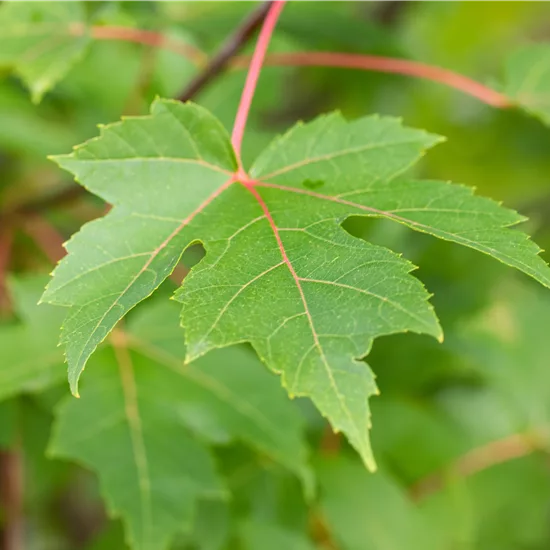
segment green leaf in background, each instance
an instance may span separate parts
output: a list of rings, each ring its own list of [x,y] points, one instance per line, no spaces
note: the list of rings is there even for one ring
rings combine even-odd
[[[265,150],[251,168],[251,180],[241,185],[235,179],[236,162],[224,129],[209,113],[193,105],[160,100],[154,103],[150,117],[130,118],[102,129],[101,136],[77,148],[74,154],[57,158],[84,186],[116,206],[104,219],[90,223],[68,243],[69,256],[60,263],[43,297],[46,301],[72,307],[62,330],[69,363],[69,378],[73,392],[88,357],[123,315],[149,294],[170,274],[187,245],[202,240],[207,251],[206,258],[192,271],[175,297],[183,303],[182,323],[186,330],[188,362],[213,349],[249,340],[265,363],[282,377],[290,396],[308,395],[336,429],[345,433],[370,468],[375,468],[368,436],[370,418],[367,397],[377,392],[372,373],[359,359],[367,354],[374,338],[382,335],[410,331],[441,337],[441,330],[422,284],[409,274],[414,266],[390,251],[350,236],[339,225],[351,214],[385,218],[426,233],[482,251],[550,286],[549,268],[538,256],[539,248],[523,234],[507,228],[524,218],[488,199],[476,197],[466,188],[441,182],[413,181],[402,176],[439,137],[401,126],[399,119],[368,117],[349,123],[337,114],[323,116],[306,125],[299,124]]]
[[[165,550],[178,531],[190,528],[196,499],[200,497],[224,498],[223,486],[216,473],[212,457],[206,448],[192,438],[178,414],[173,394],[177,383],[181,384],[178,375],[166,369],[160,370],[151,369],[148,361],[132,353],[122,343],[116,347],[103,350],[94,359],[94,370],[88,380],[86,395],[80,401],[70,397],[57,410],[57,421],[50,447],[50,455],[71,459],[88,466],[98,473],[109,512],[116,517],[121,517],[126,526],[127,540],[130,546],[139,550]]]
[[[344,550],[440,550],[447,547],[445,535],[438,530],[436,525],[430,524],[428,520],[392,478],[382,472],[370,476],[359,463],[344,457],[320,461],[317,469],[321,490],[321,510],[338,544]]]
[[[550,125],[550,44],[542,43],[523,47],[511,54],[505,65],[505,93],[514,100],[524,109],[538,118],[547,125]]]
[[[547,294],[539,289],[521,285],[516,281],[509,281],[495,289],[495,296],[491,305],[462,327],[457,344],[461,353],[480,374],[485,384],[484,392],[490,393],[501,412],[491,411],[489,418],[506,418],[510,433],[523,432],[540,440],[539,445],[546,445],[550,450],[550,343],[547,336],[550,323],[550,300]],[[472,417],[470,429],[474,431],[475,421]],[[509,434],[500,432],[497,437]]]
[[[54,384],[61,382],[65,376],[64,360],[62,351],[58,346],[59,330],[63,317],[58,308],[47,305],[36,305],[47,280],[45,276],[27,276],[11,279],[9,284],[14,304],[14,308],[20,320],[19,324],[0,327],[0,348],[1,352],[0,371],[0,400],[24,392],[35,392],[43,390]]]
[[[210,453],[192,434],[208,443],[226,443],[238,438],[289,469],[311,486],[311,478],[305,462],[306,452],[303,437],[303,421],[292,403],[288,401],[276,380],[263,371],[254,355],[239,348],[218,351],[192,365],[183,365],[185,351],[181,330],[177,325],[178,307],[169,301],[143,308],[129,324],[125,333],[120,330],[112,336],[120,342],[98,353],[92,362],[93,368],[87,381],[86,392],[80,400],[66,399],[57,412],[57,423],[50,449],[53,455],[76,459],[98,472],[111,513],[122,518],[126,525],[130,544],[142,550],[164,549],[177,532],[190,529],[196,498],[222,498],[225,494],[214,468]]]
[[[286,467],[304,481],[306,488],[311,493],[312,476],[306,463],[307,455],[304,432],[305,428],[303,419],[296,406],[287,399],[279,384],[262,366],[251,351],[235,347],[216,351],[190,364],[183,363],[186,351],[183,334],[178,322],[178,307],[172,302],[155,302],[140,310],[129,324],[131,330],[128,341],[129,347],[149,360],[153,369],[171,369],[182,378],[174,392],[174,399],[178,401],[178,414],[190,429],[213,443],[225,444],[232,440],[239,439],[266,456]]]
[[[4,2],[0,9],[0,66],[12,67],[31,90],[32,99],[35,103],[40,101],[45,93],[51,89],[69,70],[76,61],[83,55],[90,38],[83,33],[81,26],[84,21],[84,3],[76,2]]]

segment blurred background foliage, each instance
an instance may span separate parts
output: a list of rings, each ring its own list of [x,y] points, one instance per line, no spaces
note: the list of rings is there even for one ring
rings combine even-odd
[[[445,332],[444,344],[411,333],[378,339],[367,361],[376,373],[382,396],[373,399],[373,443],[380,471],[370,475],[344,441],[333,435],[307,401],[292,402],[306,426],[310,459],[317,482],[316,496],[308,499],[295,473],[237,441],[212,444],[217,466],[231,497],[201,501],[191,525],[183,524],[173,550],[262,549],[315,550],[544,550],[550,545],[550,294],[525,278],[474,252],[384,223],[353,218],[345,222],[350,233],[396,249],[422,268],[416,273],[430,291]],[[108,517],[94,473],[72,461],[57,458],[48,443],[59,401],[70,407],[62,354],[56,346],[62,311],[35,303],[62,242],[105,208],[96,198],[70,193],[78,186],[46,159],[96,135],[98,126],[128,115],[145,114],[154,96],[176,97],[198,70],[190,61],[173,52],[121,41],[93,41],[85,55],[39,104],[33,104],[22,82],[5,69],[0,75],[0,249],[12,241],[5,287],[0,289],[0,436],[3,509],[0,519],[6,531],[12,522],[23,522],[25,546],[6,550],[120,550],[126,547],[121,522]],[[328,68],[264,67],[243,144],[246,163],[275,135],[295,122],[336,108],[351,118],[373,113],[401,116],[406,124],[448,137],[420,163],[422,176],[467,184],[530,217],[526,229],[543,248],[550,247],[550,127],[516,110],[497,110],[442,85],[396,75]],[[525,43],[550,40],[550,4],[542,2],[289,2],[281,18],[270,51],[325,50],[403,57],[445,67],[498,87],[506,54]],[[93,24],[130,26],[160,32],[211,54],[254,6],[249,2],[89,2],[84,5]],[[193,99],[212,110],[230,130],[245,76],[243,70],[229,70]],[[67,189],[67,201],[49,204],[38,216],[19,207]],[[168,281],[153,302],[166,299],[176,285]],[[11,487],[22,476],[22,487]]]

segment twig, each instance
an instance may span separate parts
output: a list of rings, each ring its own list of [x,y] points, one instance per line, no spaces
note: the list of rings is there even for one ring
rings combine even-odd
[[[545,447],[542,442],[546,439],[541,429],[541,433],[514,434],[499,440],[493,441],[485,445],[470,451],[458,459],[448,468],[444,471],[429,475],[412,486],[409,492],[414,499],[420,500],[440,490],[444,487],[447,476],[451,473],[461,478],[465,478],[496,465],[518,458],[526,456]]]
[[[269,9],[259,35],[254,52],[251,59],[245,83],[238,108],[233,129],[231,140],[239,162],[239,167],[242,169],[240,158],[240,151],[245,128],[250,108],[255,91],[260,72],[271,37],[278,19],[285,4],[285,0],[278,0],[269,5]]]
[[[180,101],[186,101],[190,99],[200,91],[226,67],[231,59],[250,39],[263,22],[270,8],[272,2],[268,1],[263,3],[247,17],[239,27],[231,34],[205,68],[195,79],[193,79],[179,97]]]

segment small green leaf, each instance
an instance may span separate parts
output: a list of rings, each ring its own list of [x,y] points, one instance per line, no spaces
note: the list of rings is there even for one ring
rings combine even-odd
[[[522,48],[514,52],[507,61],[505,67],[505,93],[514,100],[524,109],[541,120],[544,124],[550,125],[550,44],[533,44]]]
[[[31,91],[33,101],[37,103],[69,70],[85,51],[90,39],[84,27],[84,6],[80,1],[70,2],[5,2],[0,8],[0,66],[12,67],[28,86]]]

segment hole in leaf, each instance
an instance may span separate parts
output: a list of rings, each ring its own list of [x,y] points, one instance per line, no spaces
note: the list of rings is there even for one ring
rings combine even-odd
[[[200,243],[195,243],[189,247],[185,250],[182,256],[181,263],[186,266],[186,268],[190,269],[199,263],[204,257],[206,253],[204,246]]]
[[[312,190],[317,189],[323,186],[324,185],[324,181],[320,180],[313,180],[307,179],[303,182],[303,186],[307,188]]]

